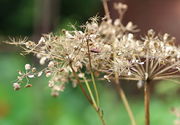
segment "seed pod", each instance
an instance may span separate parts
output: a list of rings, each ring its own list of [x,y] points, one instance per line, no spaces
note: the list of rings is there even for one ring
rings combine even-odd
[[[25,89],[26,88],[32,87],[32,84],[29,84],[25,85]]]

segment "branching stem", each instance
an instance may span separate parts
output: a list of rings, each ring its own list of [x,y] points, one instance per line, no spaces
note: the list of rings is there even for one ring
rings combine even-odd
[[[101,121],[102,125],[106,125],[106,123],[104,119],[102,110],[101,110],[97,104],[97,102],[95,101],[93,93],[86,78],[84,76],[83,79],[85,83],[91,98],[93,103],[92,105],[96,112],[97,112],[98,116]]]
[[[90,104],[93,104],[91,99],[88,95],[83,87],[77,74],[72,66],[71,62],[70,65],[70,66],[73,72],[73,74],[75,78],[76,79],[79,86],[83,94],[87,99]]]
[[[102,125],[106,125],[106,123],[104,119],[102,111],[98,106],[95,100],[92,92],[88,82],[86,78],[85,80],[85,77],[83,78],[85,82],[87,88],[90,95],[90,98],[89,96],[86,92],[82,85],[78,76],[73,67],[71,63],[70,62],[70,66],[73,72],[73,74],[77,81],[79,86],[80,86],[80,88],[83,94],[87,99],[88,101],[95,110],[97,112],[98,116],[101,121]]]

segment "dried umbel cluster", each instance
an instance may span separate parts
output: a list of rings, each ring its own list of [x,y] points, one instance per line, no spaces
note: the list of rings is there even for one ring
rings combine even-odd
[[[143,39],[137,40],[134,36],[134,32],[138,31],[135,26],[130,22],[126,25],[122,25],[122,16],[128,7],[120,2],[119,4],[115,4],[115,8],[119,11],[119,18],[114,20],[114,21],[110,18],[104,18],[99,21],[97,17],[91,18],[89,22],[82,26],[81,31],[75,29],[72,31],[63,30],[63,34],[61,35],[47,34],[42,36],[38,43],[31,41],[24,40],[17,42],[13,41],[11,44],[19,45],[24,49],[26,53],[32,53],[36,55],[40,60],[41,65],[47,64],[47,68],[46,68],[38,73],[44,72],[47,77],[51,76],[51,80],[49,82],[50,87],[56,90],[57,88],[56,83],[61,86],[68,82],[69,80],[73,80],[73,86],[76,86],[77,82],[73,79],[72,70],[78,73],[84,72],[82,70],[83,67],[88,71],[90,67],[94,70],[105,74],[104,78],[108,79],[115,74],[113,73],[117,71],[121,79],[122,78],[133,80],[141,80],[166,79],[174,77],[178,77],[177,73],[179,73],[180,67],[180,52],[179,47],[175,47],[174,38],[171,38],[168,34],[160,35],[156,36],[154,30],[149,30],[147,34]],[[33,68],[32,71],[24,74],[18,73],[21,75],[18,79],[18,83],[21,81],[22,77],[28,77],[32,74],[34,78],[36,72]],[[16,83],[15,85],[15,89],[18,88]]]
[[[119,75],[121,79],[122,78],[134,80],[147,80],[151,81],[154,80],[167,79],[179,77],[180,61],[180,48],[175,46],[174,38],[171,38],[168,34],[160,35],[156,36],[154,31],[153,30],[149,30],[146,36],[140,40],[135,40],[132,35],[131,35],[125,39],[121,39],[118,43],[120,45],[116,45],[115,55],[116,53],[116,55],[114,59],[114,66],[117,71],[119,71]],[[119,65],[123,62],[125,62],[125,64],[121,65]],[[124,45],[121,44],[124,43]]]
[[[129,22],[125,25],[122,24],[122,18],[127,9],[127,5],[120,3],[113,5],[119,14],[119,18],[112,20],[108,14],[104,18],[100,19],[96,17],[91,18],[85,25],[81,26],[81,31],[75,28],[71,31],[63,30],[61,35],[47,34],[42,36],[38,42],[36,42],[25,40],[21,40],[17,42],[14,40],[9,43],[22,47],[25,53],[32,53],[40,59],[39,63],[47,67],[40,71],[36,71],[36,69],[27,64],[25,66],[25,73],[19,71],[18,81],[12,85],[16,91],[22,87],[24,77],[27,81],[26,87],[33,86],[28,83],[28,78],[40,77],[43,74],[50,78],[49,83],[49,87],[52,88],[52,96],[58,96],[60,91],[64,90],[66,83],[73,83],[73,87],[80,85],[82,91],[89,101],[95,108],[101,118],[102,118],[102,114],[99,109],[98,102],[98,94],[96,89],[94,75],[96,71],[99,74],[96,79],[105,79],[109,81],[115,79],[117,85],[119,79],[135,80],[142,85],[146,86],[153,80],[170,79],[179,77],[180,67],[180,48],[175,45],[175,39],[167,34],[161,35],[157,35],[152,29],[148,31],[147,35],[140,39],[137,39],[135,34],[138,30],[132,22]],[[149,112],[148,108],[149,106],[148,87],[145,87],[145,96],[146,118],[146,125],[149,125]],[[96,102],[88,84],[89,76],[91,76],[90,82],[92,80],[96,93]],[[89,93],[90,99],[81,85],[81,81],[85,82]],[[131,118],[132,116],[128,105],[127,110]],[[132,117],[132,119],[132,125],[136,125]],[[125,105],[127,105],[127,100],[124,99]],[[119,88],[120,93],[122,94],[122,89]],[[123,99],[126,96],[121,95]],[[105,10],[107,9],[105,5]]]

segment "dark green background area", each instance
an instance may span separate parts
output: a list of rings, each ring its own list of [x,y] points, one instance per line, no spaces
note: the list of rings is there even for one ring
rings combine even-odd
[[[17,70],[24,70],[24,65],[28,63],[35,65],[38,61],[30,56],[26,57],[20,55],[20,51],[16,47],[8,46],[1,42],[0,43],[0,125],[100,125],[100,122],[95,111],[93,109],[89,104],[78,88],[72,88],[71,83],[67,84],[65,91],[61,93],[57,99],[50,96],[50,89],[47,87],[48,79],[44,77],[38,79],[34,79],[30,81],[34,86],[31,88],[23,88],[19,91],[13,91],[12,84],[18,75]],[[0,0],[0,41],[7,40],[11,37],[31,37],[34,33],[34,26],[35,14],[34,10],[38,9],[34,0]],[[156,84],[152,95],[151,110],[152,125],[172,125],[176,118],[170,111],[171,107],[180,107],[180,102],[178,89],[179,85],[168,82],[162,82]],[[83,24],[92,16],[98,14],[102,17],[103,10],[100,0],[60,0],[58,12],[58,23],[51,32],[58,32],[63,28],[69,28],[68,25],[73,24],[77,25]],[[114,89],[110,83],[105,82],[103,83],[98,83],[98,88],[99,88],[101,104],[104,111],[105,118],[108,124],[106,125],[116,125],[120,124],[125,125],[130,125],[130,121],[122,103]],[[143,94],[142,90],[137,89],[135,83],[127,81],[129,82],[123,82],[123,86],[125,89],[132,108],[138,123],[138,125],[143,125],[144,119]]]
[[[33,24],[36,17],[35,16],[36,9],[40,9],[42,8],[37,8],[35,0],[1,0],[0,3],[0,34],[3,35],[13,36],[17,35],[26,36],[32,35],[33,31]],[[89,17],[93,16],[98,13],[99,10],[101,10],[100,1],[98,0],[59,0],[59,4],[60,4],[57,11],[59,14],[57,18],[59,19],[59,25],[62,29],[63,28],[68,26],[65,24],[72,23],[79,23],[77,24],[85,23],[89,18]],[[44,0],[38,0],[41,2]]]

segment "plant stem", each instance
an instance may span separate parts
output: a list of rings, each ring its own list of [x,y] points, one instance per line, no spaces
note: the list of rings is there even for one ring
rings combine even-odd
[[[97,88],[95,81],[93,72],[91,72],[91,77],[93,84],[96,96],[97,105],[99,106],[99,96]]]
[[[96,102],[94,98],[94,96],[92,92],[88,82],[86,78],[84,76],[83,78],[85,83],[88,91],[92,100],[93,104],[96,109],[98,109],[97,103]]]
[[[149,108],[150,100],[150,86],[149,82],[146,81],[144,87],[144,100],[145,114],[145,125],[150,125],[150,114],[149,110],[150,106]]]
[[[78,84],[80,87],[83,94],[87,99],[88,101],[95,110],[97,112],[98,116],[101,121],[102,125],[106,125],[103,115],[103,114],[99,107],[98,107],[94,98],[91,90],[87,80],[86,79],[84,80],[87,86],[88,90],[90,94],[90,98],[89,96],[86,92],[82,85],[78,76],[73,67],[71,63],[70,62],[70,66],[73,72],[73,74],[78,83]]]
[[[70,66],[73,72],[73,74],[75,78],[76,79],[79,86],[83,94],[87,99],[90,104],[94,104],[93,103],[91,99],[86,92],[81,83],[78,76],[75,71],[74,68],[73,68],[71,63],[70,62]]]
[[[121,97],[122,100],[127,111],[131,121],[132,125],[136,125],[135,119],[131,109],[128,102],[124,92],[120,85],[119,78],[119,76],[117,72],[115,72],[115,84],[120,97]],[[110,15],[108,7],[107,0],[103,0],[103,5],[105,13],[107,18],[110,19]],[[116,55],[114,50],[113,57],[115,60]],[[115,45],[113,44],[114,49],[115,47]]]
[[[128,114],[131,121],[131,123],[132,125],[136,125],[136,122],[132,111],[129,104],[125,94],[123,90],[120,85],[119,78],[117,73],[115,73],[115,85],[118,93],[123,102],[123,103]]]
[[[106,17],[109,19],[110,19],[110,15],[107,3],[107,0],[101,0],[103,1],[103,5]]]
[[[131,123],[132,125],[136,125],[136,122],[133,114],[127,99],[123,90],[120,85],[119,76],[119,74],[115,66],[114,68],[115,81],[115,85],[118,93],[123,102],[123,103],[128,114],[131,121]],[[115,60],[117,55],[116,56],[115,47],[116,49],[115,45],[115,41],[114,39],[113,48],[113,60]]]
[[[103,116],[103,112],[100,110],[98,110],[98,115],[101,121],[102,125],[106,125],[106,123]]]
[[[94,90],[96,95],[96,100],[98,107],[99,105],[99,96],[97,88],[95,81],[94,75],[92,69],[91,57],[89,45],[89,40],[87,40],[88,56],[90,69],[91,78],[93,83]]]
[[[88,82],[86,78],[84,76],[83,78],[89,93],[92,100],[93,104],[91,104],[97,113],[99,117],[99,118],[101,121],[102,125],[106,125],[106,123],[104,119],[103,114],[101,110],[97,104],[95,100],[92,92]]]

